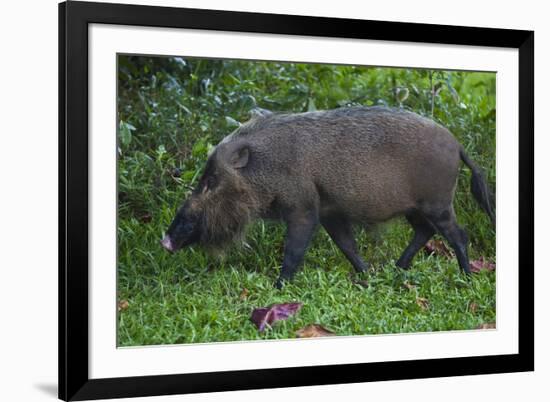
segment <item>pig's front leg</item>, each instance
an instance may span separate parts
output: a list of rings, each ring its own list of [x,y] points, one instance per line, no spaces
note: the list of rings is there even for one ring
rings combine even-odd
[[[290,280],[294,275],[302,261],[313,234],[318,223],[318,218],[316,212],[304,212],[299,214],[294,213],[286,219],[287,227],[287,231],[285,243],[284,256],[282,267],[280,275],[275,284],[278,289],[282,289],[283,281]]]

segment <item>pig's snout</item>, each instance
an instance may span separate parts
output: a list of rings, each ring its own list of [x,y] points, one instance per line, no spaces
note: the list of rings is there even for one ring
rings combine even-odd
[[[166,235],[160,242],[163,247],[167,250],[171,252],[173,252],[175,251],[173,243],[169,235]]]

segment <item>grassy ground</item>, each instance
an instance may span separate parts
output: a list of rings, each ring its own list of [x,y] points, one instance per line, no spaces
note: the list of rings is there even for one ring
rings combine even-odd
[[[236,247],[222,257],[209,256],[200,248],[189,248],[173,256],[160,248],[159,241],[179,205],[200,176],[209,148],[232,130],[237,121],[244,121],[249,108],[256,106],[285,111],[300,111],[363,104],[382,104],[405,107],[434,118],[451,129],[475,161],[486,170],[490,182],[494,184],[494,117],[494,74],[450,73],[405,70],[177,59],[123,57],[119,58],[119,169],[118,298],[128,302],[119,313],[118,343],[122,346],[288,338],[295,337],[295,331],[311,323],[318,323],[340,335],[354,335],[472,329],[483,323],[494,322],[496,317],[495,273],[483,272],[468,280],[460,273],[456,260],[419,252],[410,271],[396,269],[394,263],[407,244],[412,232],[405,222],[399,220],[386,224],[372,232],[357,231],[362,256],[372,265],[371,273],[351,276],[352,268],[324,231],[319,231],[295,280],[279,291],[273,287],[281,263],[284,229],[280,224],[260,221],[250,228],[246,246]],[[468,189],[469,172],[464,168],[460,176],[455,206],[460,221],[471,237],[470,258],[495,258],[495,237],[488,220],[473,201]],[[304,305],[297,315],[260,334],[250,319],[252,308],[299,300]],[[368,287],[361,284],[366,278]]]

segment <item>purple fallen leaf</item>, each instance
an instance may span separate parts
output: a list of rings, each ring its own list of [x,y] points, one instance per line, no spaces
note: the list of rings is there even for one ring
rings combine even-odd
[[[476,273],[478,273],[483,270],[492,271],[496,270],[496,264],[487,260],[486,261],[484,257],[479,258],[481,259],[470,261],[470,268],[471,272]]]
[[[251,319],[258,328],[260,332],[264,330],[266,325],[270,325],[274,322],[280,320],[286,319],[297,312],[302,306],[302,303],[298,302],[292,303],[274,304],[268,307],[254,309],[252,313]]]

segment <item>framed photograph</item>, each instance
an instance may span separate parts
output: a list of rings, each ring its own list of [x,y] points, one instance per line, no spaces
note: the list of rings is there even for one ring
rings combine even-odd
[[[69,1],[59,5],[59,397],[65,401],[527,371],[534,370],[534,255],[533,244],[534,32],[526,31]]]

